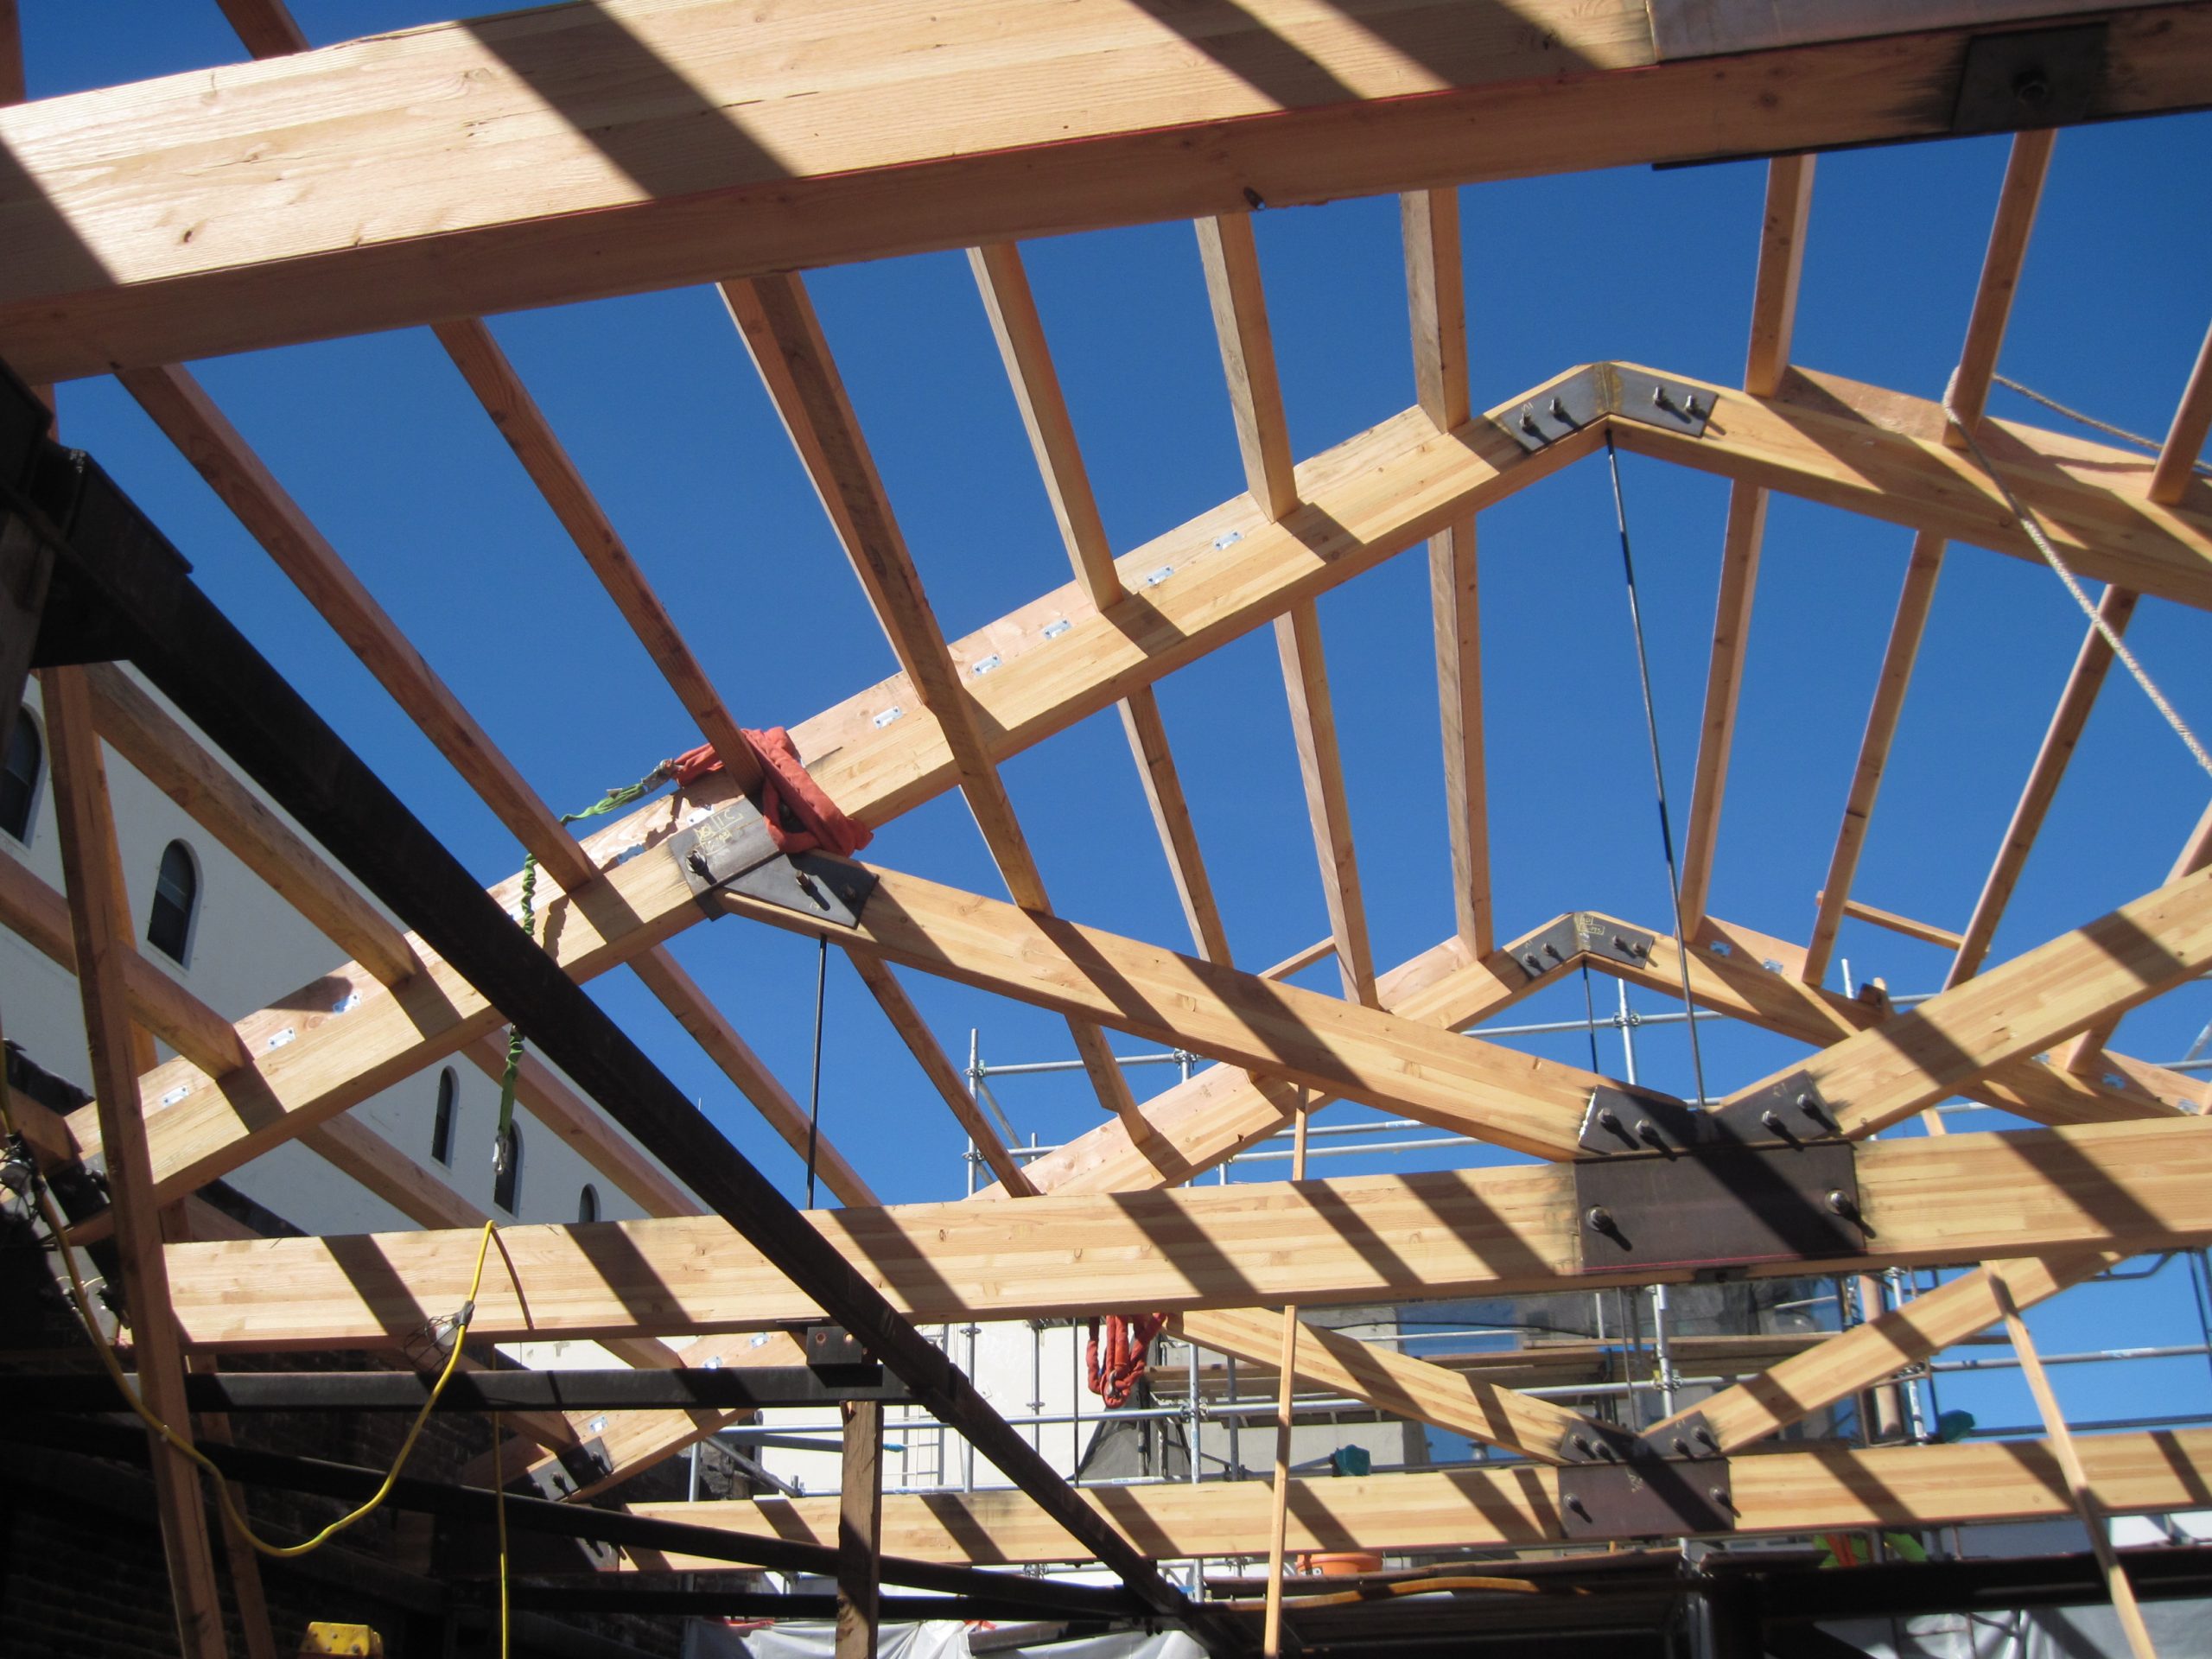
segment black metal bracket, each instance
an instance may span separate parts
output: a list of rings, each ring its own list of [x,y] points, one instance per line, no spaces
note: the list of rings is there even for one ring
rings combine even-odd
[[[1951,131],[1959,136],[2075,125],[2094,118],[2105,83],[2108,22],[1983,34],[1969,40],[1964,54],[1952,118]]]
[[[815,920],[855,928],[878,879],[862,865],[812,852],[786,855],[779,851],[759,810],[747,801],[726,804],[667,843],[696,900],[710,918],[723,913],[715,896],[725,891],[739,893]]]
[[[1656,936],[1622,925],[1592,912],[1572,912],[1514,946],[1513,959],[1532,982],[1586,955],[1605,957],[1632,967],[1648,966],[1656,943]]]
[[[1695,437],[1702,436],[1714,403],[1711,393],[1684,384],[1664,381],[1640,369],[1607,361],[1588,365],[1532,393],[1522,404],[1491,422],[1531,454],[1588,429],[1611,416]]]
[[[1733,1531],[1736,1521],[1730,1462],[1719,1450],[1702,1419],[1694,1415],[1660,1433],[1665,1447],[1655,1443],[1651,1431],[1638,1438],[1617,1430],[1607,1455],[1574,1459],[1558,1470],[1559,1519],[1567,1539],[1669,1538]]]

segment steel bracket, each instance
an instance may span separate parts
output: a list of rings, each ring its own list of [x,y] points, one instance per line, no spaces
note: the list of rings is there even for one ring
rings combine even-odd
[[[1670,1155],[1694,1149],[1748,1146],[1801,1147],[1834,1141],[1840,1136],[1835,1113],[1810,1075],[1800,1070],[1727,1106],[1700,1112],[1678,1098],[1654,1090],[1610,1084],[1594,1089],[1578,1138],[1583,1151],[1603,1154],[1652,1152]]]
[[[1573,912],[1515,945],[1513,958],[1532,982],[1584,955],[1602,957],[1631,967],[1648,967],[1656,940],[1654,935],[1622,925],[1592,912]]]
[[[1673,1268],[1713,1275],[1764,1262],[1843,1259],[1863,1254],[1870,1231],[1860,1211],[1853,1143],[1842,1141],[1755,1145],[1719,1139],[1676,1150],[1585,1158],[1573,1164],[1580,1249],[1579,1271],[1587,1274]]]
[[[1713,405],[1710,392],[1662,379],[1642,370],[1607,361],[1588,365],[1543,388],[1491,423],[1531,454],[1592,427],[1606,416],[1620,417],[1694,437],[1702,436]]]
[[[2107,22],[2055,28],[2002,32],[1974,36],[1966,46],[1953,111],[1951,130],[1955,135],[2005,132],[2078,124],[2094,118],[2106,80]]]
[[[864,1385],[872,1379],[880,1381],[880,1369],[854,1335],[836,1325],[808,1325],[802,1334],[801,1342],[806,1366],[826,1388],[836,1388],[841,1385]]]
[[[1612,1457],[1572,1461],[1557,1471],[1560,1528],[1568,1539],[1618,1540],[1676,1537],[1734,1531],[1736,1516],[1729,1460],[1716,1449],[1662,1455],[1649,1439],[1622,1435],[1616,1444],[1626,1449]],[[1669,1444],[1696,1447],[1711,1442],[1709,1429],[1703,1442],[1695,1438],[1703,1421],[1694,1417],[1666,1432]]]
[[[1710,1462],[1724,1459],[1716,1436],[1701,1413],[1691,1413],[1662,1429],[1654,1428],[1638,1433],[1616,1425],[1585,1420],[1563,1434],[1554,1451],[1564,1465],[1625,1463],[1640,1459]]]
[[[758,810],[747,801],[727,804],[667,843],[697,902],[710,918],[723,913],[716,895],[725,891],[736,892],[813,919],[849,928],[857,927],[862,909],[878,879],[861,865],[812,852],[787,855],[779,852]]]

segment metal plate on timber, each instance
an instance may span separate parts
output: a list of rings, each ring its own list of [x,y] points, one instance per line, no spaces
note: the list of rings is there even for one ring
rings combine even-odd
[[[1611,411],[1609,382],[1603,371],[1607,365],[1592,365],[1541,390],[1492,422],[1531,454],[1599,423]]]
[[[710,917],[722,913],[715,896],[723,890],[737,892],[813,919],[854,928],[877,878],[864,867],[817,853],[779,854],[757,809],[741,801],[725,807],[671,839],[668,845],[696,899]]]
[[[1531,454],[1591,427],[1610,415],[1694,436],[1702,436],[1713,405],[1711,394],[1688,385],[1664,381],[1642,370],[1607,362],[1594,364],[1537,391],[1523,402],[1493,418],[1492,423]]]
[[[2044,129],[2082,123],[2094,117],[2105,82],[2107,23],[2101,22],[2058,28],[1995,33],[1977,36],[1967,41],[1953,111],[1951,132],[1961,135]]]
[[[542,1498],[555,1502],[563,1501],[582,1485],[601,1479],[613,1467],[601,1440],[594,1438],[556,1452],[556,1458],[530,1471],[525,1478]],[[580,1551],[594,1572],[613,1571],[620,1563],[620,1554],[614,1546],[601,1541],[579,1538],[567,1541]]]
[[[1702,1138],[1701,1116],[1679,1098],[1634,1086],[1608,1084],[1594,1089],[1582,1121],[1578,1143],[1586,1153],[1614,1154],[1656,1152],[1671,1155],[1699,1143]]]
[[[1532,982],[1586,954],[1599,956],[1633,967],[1647,967],[1656,942],[1656,936],[1621,925],[1590,912],[1573,912],[1515,945],[1513,957]]]
[[[1712,394],[1679,383],[1666,382],[1639,369],[1610,365],[1614,378],[1612,413],[1621,418],[1695,437],[1702,437],[1713,408]]]
[[[1618,1540],[1676,1537],[1732,1531],[1736,1523],[1729,1467],[1726,1458],[1693,1460],[1639,1457],[1621,1463],[1584,1463],[1562,1466],[1557,1472],[1560,1522],[1568,1539]]]
[[[1640,1435],[1617,1425],[1584,1420],[1564,1433],[1554,1449],[1564,1464],[1614,1463],[1664,1459],[1714,1461],[1724,1457],[1713,1432],[1701,1413],[1693,1412],[1662,1428],[1648,1429]]]
[[[1591,1158],[1573,1164],[1581,1273],[1618,1273],[1625,1268],[1684,1268],[1710,1271],[1774,1262],[1837,1259],[1862,1254],[1866,1233],[1859,1216],[1853,1148],[1845,1141],[1802,1147],[1705,1146],[1675,1154]]]
[[[1631,1086],[1608,1084],[1593,1090],[1578,1141],[1584,1151],[1604,1154],[1652,1151],[1670,1154],[1695,1148],[1735,1146],[1800,1147],[1839,1140],[1835,1115],[1812,1077],[1801,1070],[1724,1107],[1700,1111],[1675,1097]]]
[[[1796,1144],[1836,1138],[1840,1133],[1835,1114],[1815,1079],[1800,1070],[1709,1115],[1728,1138],[1738,1141]]]

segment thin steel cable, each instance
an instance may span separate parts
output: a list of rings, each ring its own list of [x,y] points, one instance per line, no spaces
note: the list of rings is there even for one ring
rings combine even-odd
[[[2163,454],[2164,445],[2158,441],[2120,428],[2068,406],[2050,397],[2001,374],[1993,374],[1993,381],[2085,427],[2120,440],[2155,454]],[[2193,463],[2194,471],[2212,477],[2212,464],[2200,460]]]
[[[1581,966],[1581,976],[1586,1003],[1586,1012],[1591,1059],[1591,1070],[1595,1073],[1601,1070],[1599,1051],[1593,996],[1589,968],[1586,958]]]
[[[810,1084],[809,1128],[806,1175],[807,1209],[815,1208],[818,1141],[819,1086],[820,1083],[825,989],[827,937],[818,936],[817,998]]]
[[[1945,414],[1961,435],[1972,456],[1993,482],[2027,536],[2115,655],[2124,664],[2144,692],[2208,775],[2212,773],[2212,756],[2147,673],[2120,636],[2099,611],[2037,520],[1996,468],[1980,446],[1971,425],[1961,418],[1955,404],[1956,372],[1942,401]]]
[[[1633,633],[1655,783],[1661,837],[1675,921],[1678,960],[1698,1103],[1701,1109],[1708,1103],[1688,965],[1690,948],[1684,925],[1677,868],[1646,648],[1617,453],[1610,427],[1606,437],[1606,451],[1624,564],[1627,598]]]

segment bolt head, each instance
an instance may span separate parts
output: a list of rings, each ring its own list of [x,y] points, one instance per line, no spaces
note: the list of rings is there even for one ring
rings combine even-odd
[[[1840,1216],[1851,1214],[1854,1207],[1847,1193],[1840,1189],[1830,1189],[1826,1195],[1827,1207],[1833,1212]]]
[[[1586,1224],[1591,1231],[1603,1234],[1613,1231],[1615,1224],[1610,1212],[1605,1207],[1593,1205],[1587,1210],[1585,1217]]]
[[[1597,1122],[1607,1130],[1618,1132],[1621,1126],[1618,1114],[1609,1109],[1600,1109],[1597,1116]]]

